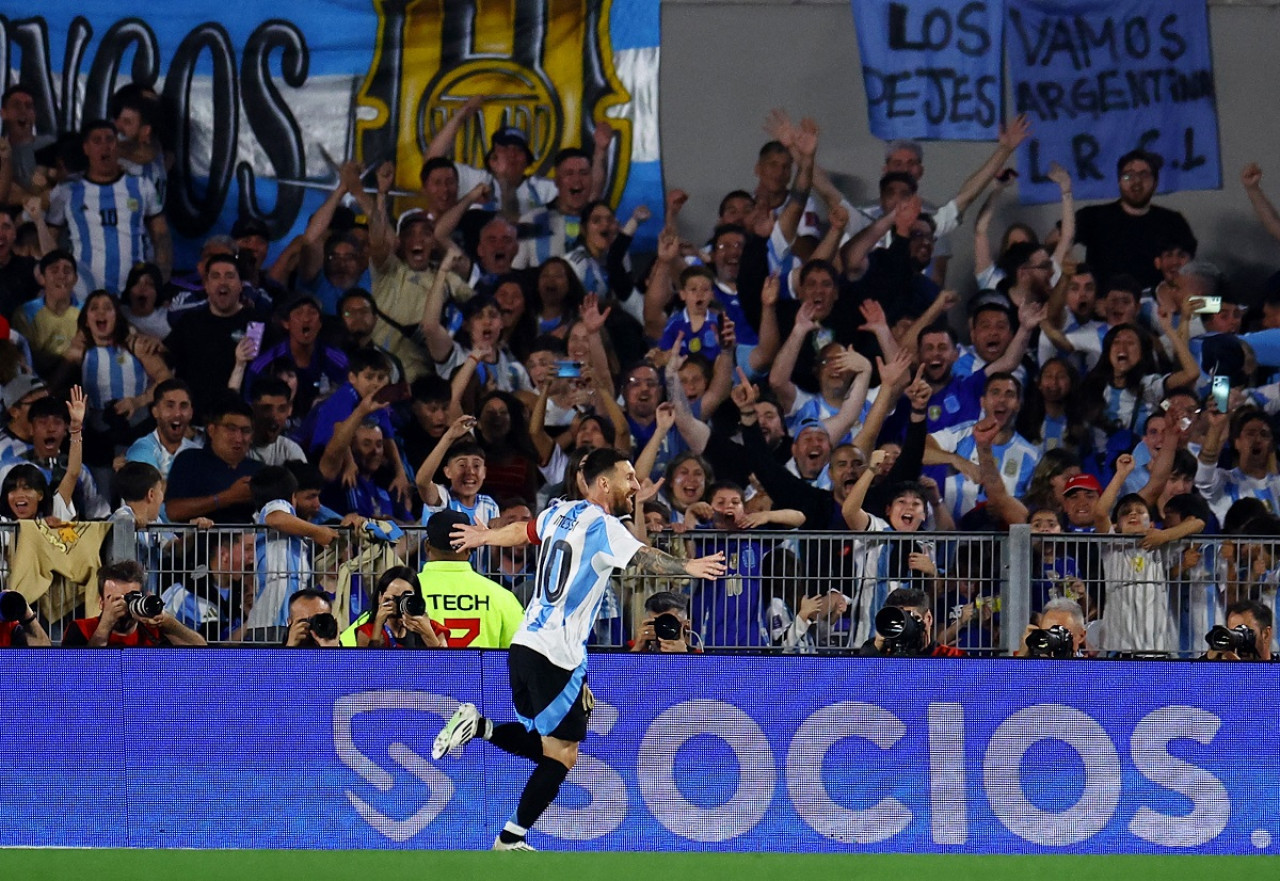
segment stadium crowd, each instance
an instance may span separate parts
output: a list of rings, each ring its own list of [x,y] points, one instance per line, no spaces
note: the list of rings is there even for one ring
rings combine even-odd
[[[638,229],[657,220],[645,206],[622,218],[603,197],[612,131],[600,124],[591,143],[558,152],[552,178],[529,175],[534,158],[522,130],[497,130],[482,169],[452,161],[451,144],[481,102],[471,101],[430,142],[414,197],[393,196],[394,166],[342,165],[337,187],[269,266],[270,229],[253,214],[205,240],[196,267],[176,268],[164,208],[169,164],[157,96],[131,85],[114,95],[109,116],[58,140],[36,132],[33,95],[18,84],[0,98],[0,366],[5,424],[0,436],[0,515],[11,521],[258,526],[252,542],[220,542],[185,585],[158,584],[164,610],[144,606],[149,574],[124,560],[98,570],[101,614],[65,626],[63,643],[202,642],[273,626],[287,644],[450,645],[447,626],[403,597],[433,596],[426,582],[489,575],[520,603],[538,589],[532,550],[453,555],[446,537],[458,522],[497,526],[532,518],[554,498],[581,496],[577,467],[590,450],[611,446],[632,457],[642,482],[630,528],[643,540],[691,557],[727,550],[731,576],[719,582],[617,583],[601,611],[598,642],[654,650],[774,646],[791,651],[882,646],[875,615],[887,605],[916,611],[928,654],[998,646],[1000,572],[986,545],[946,534],[1001,533],[1026,522],[1034,535],[1032,612],[1063,623],[1076,653],[1184,652],[1214,624],[1251,627],[1258,657],[1271,657],[1280,491],[1273,426],[1280,395],[1280,277],[1261,291],[1242,290],[1201,257],[1188,219],[1154,203],[1162,158],[1136,149],[1116,163],[1117,200],[1076,209],[1069,174],[1053,167],[1063,212],[1054,229],[990,228],[1028,121],[1009,120],[987,160],[937,206],[923,200],[924,152],[915,141],[886,144],[875,204],[852,205],[820,163],[818,125],[771,112],[752,187],[724,195],[712,231],[683,227],[684,191],[668,192],[655,255],[632,252]],[[426,526],[426,569],[387,568],[348,639],[314,623],[331,601],[308,577],[315,553],[370,522]],[[34,644],[49,638],[34,608],[9,602],[0,639]],[[1259,223],[1280,240],[1280,219],[1251,164],[1240,178]],[[973,235],[974,278],[947,271],[953,241]],[[291,573],[289,578],[222,579],[219,575],[255,567]],[[1130,539],[1071,546],[1071,533],[1115,533]],[[826,584],[821,590],[770,590],[770,586]]]

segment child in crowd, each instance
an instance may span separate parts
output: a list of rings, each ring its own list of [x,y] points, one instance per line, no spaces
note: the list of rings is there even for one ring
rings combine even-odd
[[[61,360],[77,337],[80,310],[74,300],[74,291],[78,276],[75,259],[69,252],[56,248],[44,255],[37,265],[36,278],[42,288],[40,296],[21,306],[13,315],[12,326],[29,342],[38,374],[50,380],[65,366]],[[81,340],[81,348],[86,344]]]
[[[15,459],[0,464],[0,473],[17,462],[25,461],[33,464],[43,472],[49,485],[64,486],[70,481],[72,510],[76,512],[69,519],[98,519],[108,517],[110,510],[107,499],[99,490],[88,468],[82,464],[82,435],[77,427],[80,423],[69,409],[68,404],[53,397],[45,397],[34,402],[26,409],[32,430],[32,448]],[[83,394],[77,385],[72,394]]]
[[[773,641],[765,611],[769,605],[768,591],[775,585],[766,585],[762,577],[768,556],[774,551],[775,541],[736,534],[727,536],[722,533],[756,529],[793,529],[802,525],[806,516],[800,511],[786,509],[747,513],[744,506],[743,488],[728,481],[712,484],[707,491],[709,501],[692,504],[688,513],[706,521],[710,531],[697,528],[691,553],[694,557],[721,552],[725,554],[727,573],[722,579],[697,581],[693,583],[690,617],[693,627],[706,646],[768,646]]]
[[[82,429],[86,406],[86,397],[79,386],[73,386],[68,406],[71,441],[66,468],[54,492],[50,493],[50,484],[41,469],[29,463],[21,463],[11,466],[0,482],[0,521],[47,519],[57,522],[76,520],[77,514],[73,497],[82,462]]]
[[[1068,553],[1069,545],[1059,537],[1063,532],[1061,519],[1054,510],[1046,508],[1032,510],[1028,520],[1032,534],[1050,537],[1032,539],[1032,590],[1031,609],[1037,615],[1051,599],[1066,597],[1080,604],[1087,609],[1087,598],[1083,583],[1080,579],[1076,559]]]
[[[1111,534],[1113,505],[1116,530],[1121,534],[1141,537],[1136,546],[1112,545],[1102,551],[1102,561],[1106,591],[1102,619],[1101,649],[1113,652],[1171,652],[1177,649],[1177,627],[1172,613],[1168,570],[1161,547],[1204,530],[1205,521],[1194,517],[1184,519],[1177,527],[1162,530],[1153,528],[1150,506],[1142,496],[1132,493],[1116,501],[1125,480],[1135,467],[1132,455],[1124,454],[1116,459],[1114,475],[1095,505],[1095,527],[1099,534]]]
[[[686,307],[671,317],[667,324],[658,347],[667,351],[675,345],[678,336],[683,335],[683,340],[678,355],[701,354],[713,362],[720,351],[720,328],[717,320],[720,313],[711,314],[715,281],[715,274],[705,266],[694,265],[685,268],[680,275],[679,297]]]
[[[266,527],[266,531],[258,535],[256,543],[257,590],[246,621],[247,630],[288,626],[288,598],[296,591],[311,586],[314,543],[327,548],[339,535],[331,527],[315,525],[299,517],[295,506],[299,495],[298,483],[291,472],[283,466],[267,466],[251,478],[250,485],[255,507],[254,524]]]
[[[499,518],[500,510],[496,500],[480,491],[486,480],[486,453],[469,435],[478,420],[470,416],[462,416],[455,420],[423,462],[416,475],[416,484],[424,504],[422,519],[424,526],[431,513],[447,509],[458,511],[465,514],[477,525],[489,525]],[[481,572],[489,571],[486,549],[478,549],[471,557],[472,566]],[[449,482],[448,488],[434,481],[433,476],[442,463],[444,475]]]

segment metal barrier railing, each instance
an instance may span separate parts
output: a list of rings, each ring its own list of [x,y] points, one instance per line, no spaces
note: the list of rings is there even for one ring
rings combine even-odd
[[[1031,533],[1028,526],[1015,526],[1007,533],[852,533],[779,531],[658,533],[654,545],[681,558],[724,552],[729,573],[713,583],[648,576],[627,569],[613,578],[592,641],[600,646],[625,645],[641,624],[645,598],[662,589],[686,596],[695,642],[709,650],[855,653],[874,633],[873,618],[892,589],[913,587],[924,592],[936,641],[976,654],[1013,653],[1018,647],[1026,625],[1049,600],[1063,596],[1078,600],[1088,617],[1090,646],[1107,654],[1195,657],[1203,653],[1205,632],[1225,622],[1225,608],[1236,599],[1256,599],[1274,608],[1280,576],[1280,539],[1195,536],[1154,550],[1142,549],[1140,536]],[[418,569],[426,557],[422,527],[410,527],[396,544],[380,544],[347,529],[326,549],[255,526],[155,526],[138,529],[117,523],[103,546],[103,559],[134,558],[148,568],[147,591],[161,595],[169,612],[212,642],[279,643],[284,637],[288,595],[302,587],[316,587],[335,595],[335,611],[344,627],[368,607],[368,590],[385,569],[398,563]],[[526,605],[533,594],[535,548],[485,549],[472,557],[477,570],[507,587]],[[0,524],[0,577],[7,586],[17,524]],[[63,621],[50,621],[50,636],[60,640]]]

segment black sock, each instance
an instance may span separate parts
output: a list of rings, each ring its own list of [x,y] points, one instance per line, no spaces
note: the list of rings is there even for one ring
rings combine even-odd
[[[512,722],[492,726],[492,729],[484,739],[506,752],[538,762],[543,758],[543,752],[540,735],[535,731],[528,731],[522,723]],[[489,720],[484,720],[479,728],[483,734],[489,726],[483,724]]]
[[[539,760],[521,795],[515,816],[516,823],[527,830],[532,826],[556,797],[560,787],[569,772],[565,765],[554,759],[544,757]]]

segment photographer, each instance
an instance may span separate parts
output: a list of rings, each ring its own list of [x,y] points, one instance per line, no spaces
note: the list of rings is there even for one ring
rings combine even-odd
[[[50,638],[42,626],[36,613],[21,593],[7,590],[0,592],[0,647],[47,647],[51,645]]]
[[[284,646],[289,647],[326,648],[339,647],[337,622],[332,613],[332,608],[328,593],[313,589],[302,589],[293,593],[288,600],[288,623]]]
[[[426,604],[418,588],[417,573],[407,566],[394,566],[385,571],[375,585],[371,598],[374,610],[373,617],[355,629],[357,647],[386,648],[445,648],[448,630],[432,621],[426,614]]]
[[[1028,624],[1019,648],[1015,653],[1015,657],[1068,658],[1086,657],[1085,648],[1086,629],[1084,612],[1078,602],[1061,596],[1046,603],[1038,619],[1038,624]]]
[[[1245,599],[1228,605],[1225,626],[1216,626],[1205,636],[1210,648],[1203,657],[1210,660],[1255,660],[1268,662],[1272,660],[1273,612],[1268,606],[1257,601]]]
[[[933,615],[929,598],[923,590],[912,588],[897,588],[887,595],[884,606],[875,616],[876,636],[864,643],[859,652],[861,656],[963,657],[967,654],[959,649],[933,642]]]
[[[146,575],[142,566],[135,561],[125,560],[101,567],[98,572],[98,592],[101,608],[100,617],[74,620],[64,633],[62,646],[77,647],[203,646],[208,644],[200,634],[185,626],[164,609],[164,603],[158,595],[142,593]]]
[[[691,648],[691,625],[687,616],[688,598],[672,591],[659,591],[648,597],[644,604],[644,616],[631,648],[635,652],[686,653],[692,651],[700,653],[700,649]]]

